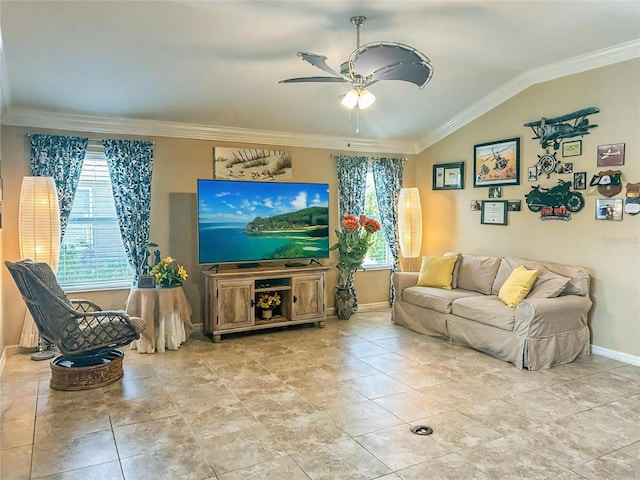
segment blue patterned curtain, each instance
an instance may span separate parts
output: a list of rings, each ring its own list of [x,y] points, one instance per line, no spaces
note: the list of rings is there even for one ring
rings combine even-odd
[[[372,161],[372,168],[377,201],[380,213],[382,230],[393,257],[393,261],[392,272],[400,271],[399,254],[399,235],[397,230],[398,220],[398,210],[399,196],[402,185],[404,160],[395,158],[374,158]],[[392,283],[390,286],[390,301],[392,304],[395,294]]]
[[[129,263],[134,269],[134,282],[138,278],[140,266],[146,259],[150,228],[151,184],[153,161],[153,143],[146,141],[124,140],[116,140],[104,139],[103,143],[111,180],[114,198],[122,239]]]
[[[338,189],[339,201],[339,220],[341,221],[345,214],[352,214],[358,217],[364,213],[365,203],[366,183],[366,179],[368,167],[368,161],[367,157],[361,156],[348,156],[342,155],[337,158]],[[354,285],[353,280],[349,286],[354,299],[353,310],[357,311],[358,307],[357,298]]]
[[[31,146],[31,176],[53,177],[56,187],[60,211],[61,239],[64,235],[68,221],[79,179],[88,143],[88,138],[59,136],[55,135],[31,134],[30,138]]]

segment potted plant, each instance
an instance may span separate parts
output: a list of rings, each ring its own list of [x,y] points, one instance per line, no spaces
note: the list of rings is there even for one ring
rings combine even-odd
[[[351,292],[353,285],[353,277],[356,270],[361,268],[369,248],[373,242],[373,235],[380,230],[380,224],[375,220],[362,215],[358,218],[350,214],[346,214],[341,221],[342,230],[335,232],[338,240],[329,250],[338,250],[339,255],[338,262],[336,266],[340,273],[340,284],[336,287],[335,306],[338,317],[342,319],[350,318],[353,308],[353,296]]]
[[[279,292],[264,292],[259,295],[257,305],[261,310],[261,318],[265,320],[271,319],[273,314],[273,310],[279,305],[281,304],[281,298]]]
[[[154,265],[151,269],[150,273],[155,277],[157,285],[163,288],[170,288],[182,285],[183,282],[188,276],[186,269],[170,256],[167,256]]]

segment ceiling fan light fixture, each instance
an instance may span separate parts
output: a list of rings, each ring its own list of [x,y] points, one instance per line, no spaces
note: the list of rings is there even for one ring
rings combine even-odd
[[[341,101],[341,104],[349,109],[352,109],[357,105],[358,101],[358,93],[355,89],[351,89],[346,95],[345,94]]]
[[[344,106],[350,109],[357,107],[362,110],[367,108],[375,102],[376,98],[372,93],[365,89],[361,90],[352,89],[342,98],[341,103]]]
[[[365,89],[360,92],[358,98],[358,109],[365,109],[372,105],[375,102],[376,98],[372,93]]]

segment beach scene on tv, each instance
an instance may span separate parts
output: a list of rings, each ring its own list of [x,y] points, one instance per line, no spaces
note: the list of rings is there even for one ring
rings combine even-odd
[[[269,260],[281,260],[323,258],[329,257],[329,244],[328,185],[303,183],[270,183],[217,180],[198,180],[198,216],[199,264],[255,262]]]

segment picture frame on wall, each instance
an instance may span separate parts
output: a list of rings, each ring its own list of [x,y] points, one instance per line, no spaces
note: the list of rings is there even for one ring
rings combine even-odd
[[[237,148],[213,147],[213,179],[263,181],[290,181],[292,177],[292,156],[290,151],[281,151],[250,148]]]
[[[573,189],[576,190],[585,190],[587,185],[586,172],[575,172],[573,175]]]
[[[598,198],[596,201],[596,214],[595,216],[596,220],[621,221],[623,213],[623,199],[619,198]]]
[[[464,162],[451,162],[453,163],[439,164],[433,164],[433,175],[432,190],[439,190],[464,189]]]
[[[530,182],[534,182],[536,181],[538,176],[538,172],[537,165],[533,165],[535,166],[529,166],[528,169],[528,181]]]
[[[508,200],[483,200],[481,206],[481,224],[490,225],[507,225]]]
[[[597,148],[597,167],[608,166],[619,166],[624,165],[625,155],[625,143],[618,143],[616,144],[599,145]]]
[[[520,137],[474,145],[474,187],[486,187],[504,185],[520,185]]]
[[[565,157],[577,156],[582,155],[582,140],[575,140],[573,141],[567,141],[563,142],[562,147],[562,156]]]

